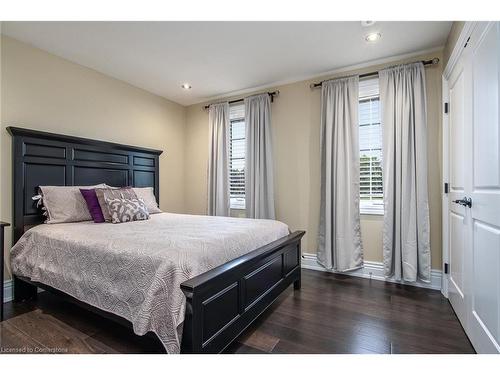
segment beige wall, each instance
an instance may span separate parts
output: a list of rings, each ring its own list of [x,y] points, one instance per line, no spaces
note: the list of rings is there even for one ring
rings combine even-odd
[[[275,164],[275,194],[277,219],[287,223],[292,230],[305,229],[307,233],[303,241],[303,252],[315,253],[317,244],[316,238],[319,220],[320,165],[319,146],[320,104],[320,90],[311,90],[309,84],[321,79],[315,79],[272,88],[280,90],[280,95],[272,105],[272,123]],[[440,199],[441,163],[441,84],[442,64],[426,68],[426,78],[428,103],[428,145],[429,191],[431,222],[431,247],[433,268],[441,268],[441,203]],[[206,182],[208,146],[208,115],[201,104],[188,107],[186,120],[185,175],[185,208],[187,212],[197,214],[206,214],[207,191]],[[366,261],[382,261],[382,217],[363,215],[361,222]],[[405,61],[411,61],[436,57],[442,58],[441,51],[427,55],[414,57]],[[356,71],[358,73],[376,70],[392,64],[379,65]],[[355,72],[345,72],[339,75],[347,75]]]
[[[446,42],[443,52],[443,70],[445,67],[449,60],[451,54],[459,37],[462,30],[465,24],[465,21],[454,21]]]
[[[160,197],[161,209],[173,212],[184,212],[184,147],[185,107],[89,69],[60,58],[2,35],[1,43],[1,112],[0,163],[2,171],[0,185],[0,220],[12,222],[11,185],[11,137],[4,128],[12,125],[34,129],[147,147],[165,150],[160,159]],[[11,240],[9,229],[6,241],[6,254]]]

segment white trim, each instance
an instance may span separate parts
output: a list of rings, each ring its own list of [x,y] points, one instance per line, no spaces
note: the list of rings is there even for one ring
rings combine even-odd
[[[449,159],[448,161],[449,153],[449,114],[444,114],[444,109],[445,103],[449,103],[449,85],[448,81],[453,70],[460,58],[464,49],[464,45],[476,26],[477,22],[466,21],[454,46],[452,52],[442,75],[442,120],[442,183],[441,187],[442,211],[442,269],[444,269],[444,264],[449,262],[450,255],[449,252],[448,214],[449,206],[448,197],[444,192],[444,184],[449,182]],[[448,298],[448,294],[449,282],[448,278],[445,274],[442,280],[442,286],[441,291],[444,296]]]
[[[442,81],[442,105],[441,110],[443,111],[442,122],[442,183],[441,187],[442,207],[442,269],[445,270],[445,263],[449,263],[448,231],[448,215],[449,203],[447,194],[444,193],[444,184],[449,182],[448,156],[449,148],[448,136],[449,134],[449,114],[444,113],[445,103],[449,103],[449,90],[448,81],[443,74]],[[448,298],[448,277],[444,276],[442,284],[442,294]]]
[[[366,202],[360,201],[360,214],[363,215],[378,215],[383,216],[384,214],[384,205],[382,204],[374,204],[370,202]]]
[[[366,261],[364,263],[364,267],[353,271],[345,272],[339,272],[327,270],[317,262],[316,254],[302,253],[301,268],[326,272],[339,273],[357,277],[402,284],[437,290],[441,290],[442,273],[441,270],[431,270],[431,283],[426,283],[418,281],[413,283],[412,282],[398,281],[393,278],[386,278],[384,275],[383,263]]]
[[[12,280],[4,280],[4,303],[7,302],[11,301],[13,298],[13,284]]]
[[[272,82],[264,85],[249,88],[230,92],[224,94],[198,99],[193,103],[189,104],[189,106],[216,100],[229,98],[258,91],[262,91],[277,87],[304,81],[307,81],[336,75],[341,73],[354,71],[378,65],[395,62],[418,56],[424,55],[443,50],[444,46],[439,46],[432,48],[405,54],[392,56],[384,58],[373,60],[358,64],[348,66],[316,74],[298,76],[290,79]]]
[[[5,280],[4,283],[4,303],[12,301],[14,296],[13,293],[13,288],[14,284],[12,279],[8,280]],[[40,293],[44,291],[43,289],[39,288],[37,288],[37,292]]]
[[[451,54],[449,58],[446,66],[443,72],[443,78],[448,79],[455,65],[459,59],[461,55],[463,50],[463,46],[464,46],[468,38],[472,33],[473,30],[477,23],[478,22],[467,21],[464,25],[458,38]]]
[[[369,209],[371,210],[365,209],[360,209],[360,215],[365,216],[384,216],[384,211],[383,209],[379,210],[375,210]]]
[[[234,201],[240,198],[232,197],[230,197],[230,209],[233,210],[237,210],[244,211],[246,210],[245,203],[245,197],[242,197],[243,201],[244,202],[240,202]]]

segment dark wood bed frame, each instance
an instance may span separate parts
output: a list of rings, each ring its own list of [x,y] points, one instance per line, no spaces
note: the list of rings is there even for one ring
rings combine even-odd
[[[264,312],[283,291],[293,283],[295,289],[300,289],[301,281],[300,261],[301,257],[300,240],[306,232],[297,231],[207,272],[186,281],[180,285],[187,301],[181,348],[181,353],[220,353],[246,329],[260,314]],[[153,187],[157,199],[159,199],[159,157],[162,151],[13,127],[7,127],[13,139],[13,229],[15,243],[30,227],[42,223],[44,219],[32,198],[40,185],[50,185],[67,186],[106,183],[113,186]],[[53,288],[14,275],[14,300],[18,302],[36,297],[37,287],[53,292],[85,308],[130,327],[131,323],[122,318],[89,305]]]

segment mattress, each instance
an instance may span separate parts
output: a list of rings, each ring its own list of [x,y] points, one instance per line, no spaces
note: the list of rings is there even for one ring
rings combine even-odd
[[[130,321],[136,334],[143,335],[150,331],[156,334],[168,353],[179,353],[186,302],[185,297],[180,288],[182,282],[216,267],[289,234],[289,228],[279,221],[160,213],[151,216],[149,220],[119,224],[84,222],[77,223],[43,224],[28,230],[11,250],[11,267],[13,273],[50,286],[93,306],[120,316]]]

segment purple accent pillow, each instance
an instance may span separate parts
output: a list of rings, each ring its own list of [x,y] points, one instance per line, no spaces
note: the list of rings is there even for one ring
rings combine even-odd
[[[87,206],[91,216],[95,223],[101,223],[105,222],[102,210],[97,197],[95,189],[80,189],[80,191],[87,204]]]

